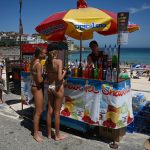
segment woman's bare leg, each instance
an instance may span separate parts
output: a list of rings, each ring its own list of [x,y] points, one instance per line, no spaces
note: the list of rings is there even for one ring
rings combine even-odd
[[[48,92],[48,104],[47,117],[47,126],[48,138],[51,138],[52,134],[51,136],[51,125],[53,110],[54,96],[53,97],[52,93]]]
[[[34,118],[33,120],[34,124],[34,136],[33,136],[36,141],[40,143],[42,142],[42,138],[40,136],[38,132],[39,130],[39,123],[40,119],[43,109],[43,94],[41,89],[39,90],[36,89],[36,87],[34,88],[32,88],[32,92],[34,96],[34,105],[35,103]]]
[[[55,132],[56,136],[55,134],[55,140],[58,140],[56,141],[61,140],[62,140],[66,138],[68,136],[64,135],[61,135],[60,132],[60,112],[61,108],[64,95],[64,90],[63,85],[56,94],[55,105],[54,109],[55,121],[55,130],[56,134]]]

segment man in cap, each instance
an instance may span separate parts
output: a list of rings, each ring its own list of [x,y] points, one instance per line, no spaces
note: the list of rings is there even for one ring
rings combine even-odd
[[[89,47],[90,47],[92,51],[88,56],[88,58],[91,57],[92,61],[95,65],[95,63],[98,63],[99,59],[99,58],[103,56],[103,51],[99,51],[99,49],[97,41],[94,40],[89,43]]]

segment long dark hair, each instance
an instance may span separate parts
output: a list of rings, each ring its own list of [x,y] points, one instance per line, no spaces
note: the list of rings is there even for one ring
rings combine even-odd
[[[40,54],[40,50],[41,52],[40,48],[36,47],[35,50],[34,54],[35,58],[38,58]]]

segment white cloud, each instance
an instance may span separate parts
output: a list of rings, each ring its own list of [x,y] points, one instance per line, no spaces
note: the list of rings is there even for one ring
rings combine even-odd
[[[150,5],[148,4],[144,4],[139,8],[129,8],[129,12],[132,14],[143,11],[149,9],[150,9]]]

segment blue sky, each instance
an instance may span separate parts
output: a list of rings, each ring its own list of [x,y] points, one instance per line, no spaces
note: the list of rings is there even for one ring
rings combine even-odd
[[[124,47],[146,47],[150,48],[150,28],[149,30],[150,22],[150,1],[148,0],[104,0],[87,0],[88,6],[97,8],[104,9],[114,12],[129,11],[130,13],[130,21],[134,23],[139,24],[141,28],[140,31],[139,31],[129,34],[129,38],[128,43],[129,44]],[[22,17],[24,32],[25,33],[30,34],[35,33],[35,29],[34,28],[42,21],[50,15],[56,12],[67,10],[72,8],[76,8],[76,1],[78,0],[23,0]],[[0,31],[14,31],[18,32],[19,24],[19,0],[1,0],[0,3]],[[96,34],[95,33],[94,38],[94,39],[98,41],[100,46],[102,47],[106,44],[109,45],[109,44],[113,45],[116,43],[117,37],[116,35],[110,36],[104,36]],[[84,41],[82,45],[87,46],[89,42],[89,41]],[[78,41],[75,42],[78,43]]]

